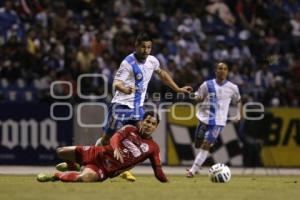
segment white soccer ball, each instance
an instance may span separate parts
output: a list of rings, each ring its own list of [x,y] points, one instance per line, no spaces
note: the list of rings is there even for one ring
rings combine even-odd
[[[231,177],[231,172],[229,168],[229,167],[224,164],[220,163],[217,163],[210,167],[209,172],[209,177],[212,182],[219,183],[224,183],[229,181]]]

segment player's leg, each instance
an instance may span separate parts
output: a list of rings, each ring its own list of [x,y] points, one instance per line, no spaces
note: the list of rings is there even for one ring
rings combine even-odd
[[[56,150],[58,157],[66,162],[61,163],[56,166],[56,169],[60,171],[76,170],[75,156],[75,152],[76,146],[69,146],[67,147],[61,147]],[[59,178],[59,173],[52,174],[52,175],[41,173],[39,175],[38,173],[37,180],[40,182],[44,182],[61,180]],[[71,173],[79,173],[74,171]]]
[[[101,157],[103,148],[99,147],[89,146],[78,146],[74,148],[66,148],[59,151],[61,158],[67,159],[69,162],[73,159],[79,163],[83,165],[83,169],[79,172],[76,171],[60,172],[53,174],[54,175],[39,174],[37,178],[38,181],[43,182],[59,180],[66,182],[90,182],[101,181],[105,180],[107,176],[105,175],[104,170],[96,164],[98,158],[99,160],[99,154]],[[75,159],[72,154],[72,150],[76,154]]]
[[[66,172],[58,172],[52,175],[43,174],[39,174],[36,179],[40,182],[59,181],[59,180],[63,182],[96,182],[100,180],[98,174],[93,170],[89,168],[83,168],[85,169],[81,172],[72,171]]]
[[[99,178],[97,173],[93,170],[89,168],[85,167],[82,172],[73,172],[75,171],[67,172],[60,172],[55,174],[55,177],[59,180],[65,182],[95,182],[99,181]]]
[[[59,158],[65,161],[66,162],[59,163],[57,166],[56,164],[56,169],[60,171],[78,171],[80,170],[80,166],[77,162],[76,164],[76,146],[70,146],[66,147],[61,147],[56,150],[57,154]]]
[[[122,105],[115,104],[111,104],[108,111],[107,118],[107,122],[104,128],[103,127],[103,132],[104,134],[96,141],[95,146],[101,146],[108,145],[111,137],[114,133],[124,125],[124,123],[129,116],[130,112],[130,108],[126,106]]]
[[[208,155],[209,151],[209,150],[211,146],[210,142],[206,140],[204,140],[201,145],[200,150],[197,155],[192,166],[188,171],[187,176],[188,178],[192,178],[200,169],[202,165],[205,161]]]
[[[205,161],[209,153],[210,148],[212,147],[216,140],[218,136],[221,132],[223,130],[223,126],[214,126],[206,125],[206,129],[197,128],[198,131],[200,131],[199,135],[204,135],[200,137],[203,138],[203,142],[202,140],[200,147],[200,150],[195,158],[193,166],[189,169],[187,176],[188,177],[190,178],[194,176],[194,174],[198,172]]]
[[[205,133],[206,133],[208,129],[208,125],[205,124],[200,121],[199,120],[195,133],[195,141],[194,139],[195,143],[194,144],[196,149],[200,148],[201,145],[204,139],[205,135]]]
[[[101,167],[99,167],[94,164],[90,164],[86,165],[81,174],[78,178],[79,181],[86,182],[92,182],[101,181],[101,182],[107,179],[107,177],[105,173],[104,172]]]
[[[111,104],[109,107],[108,112],[105,117],[107,118],[106,120],[106,124],[103,128],[103,130],[104,134],[96,141],[95,146],[103,146],[108,144],[109,142],[110,137],[113,133],[114,130],[112,128],[114,121],[114,108],[115,104]]]
[[[139,109],[134,110],[132,114],[131,112],[131,116],[133,114],[134,117],[132,117],[128,120],[125,122],[123,123],[128,124],[130,124],[136,126],[139,121],[142,120],[145,112],[143,107],[139,107]],[[134,182],[136,179],[133,174],[129,171],[126,171],[120,174],[121,179],[122,178],[129,181]]]
[[[67,182],[90,182],[101,181],[105,180],[106,177],[103,170],[95,164],[99,161],[103,151],[103,147],[85,146],[77,146],[75,149],[76,158],[75,158],[77,162],[83,165],[82,170],[79,172],[74,171],[70,172],[58,173],[56,175],[59,179],[59,180]]]
[[[199,121],[195,132],[195,148],[200,148],[200,150],[197,155],[194,162],[193,166],[189,169],[188,170],[187,177],[189,177],[189,178],[193,177],[195,173],[197,173],[201,166],[205,160],[207,156],[209,148],[205,148],[209,145],[207,145],[207,141],[205,139],[205,135],[208,131],[209,130],[209,126]],[[203,144],[203,148],[202,146]]]
[[[84,169],[80,175],[79,175],[77,180],[83,182],[95,182],[99,181],[99,178],[97,173],[93,170],[89,168],[84,168]]]

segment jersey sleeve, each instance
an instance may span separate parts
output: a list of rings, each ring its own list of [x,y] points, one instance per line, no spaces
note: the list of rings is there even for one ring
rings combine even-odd
[[[125,126],[120,129],[112,136],[110,140],[110,144],[114,150],[115,149],[118,148],[120,144],[120,141],[126,137],[131,131],[133,131],[134,128],[132,126],[128,125],[126,126]]]
[[[159,153],[159,148],[156,144],[153,154],[150,157],[150,161],[155,174],[155,177],[161,182],[168,182],[168,180],[165,175],[162,169]]]
[[[160,64],[159,60],[155,57],[153,55],[153,60],[152,64],[153,62],[154,71],[157,72],[161,70],[160,65]]]
[[[238,87],[236,85],[234,88],[234,92],[231,98],[233,104],[238,104],[236,103],[240,102],[241,98]]]
[[[123,81],[123,82],[127,80],[131,73],[132,69],[130,65],[128,64],[126,60],[123,60],[121,64],[120,65],[120,66],[115,75],[114,80],[118,80]]]
[[[204,84],[203,82],[195,93],[196,98],[197,97],[204,98],[207,96],[208,92],[207,85],[205,81]]]

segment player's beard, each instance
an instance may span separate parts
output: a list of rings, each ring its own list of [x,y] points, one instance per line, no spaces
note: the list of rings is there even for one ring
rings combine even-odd
[[[143,60],[146,60],[149,55],[147,54],[143,54],[142,57]]]
[[[140,126],[140,131],[139,131],[142,137],[146,138],[150,136],[150,134],[145,131],[145,128],[141,127]]]
[[[147,58],[149,55],[147,54],[135,54],[137,55],[137,59],[141,62],[144,62]]]

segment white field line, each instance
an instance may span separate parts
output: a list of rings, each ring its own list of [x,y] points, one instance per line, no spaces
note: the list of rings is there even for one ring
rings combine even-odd
[[[232,174],[237,175],[300,175],[300,168],[235,168],[231,167],[231,170]],[[18,174],[37,174],[42,172],[45,173],[52,173],[56,171],[54,166],[13,166],[3,165],[1,166],[0,167],[0,174],[13,174],[11,175]],[[186,167],[179,167],[163,166],[163,169],[166,174],[173,175],[183,175],[183,177],[186,173]],[[153,171],[151,166],[138,166],[131,170],[134,174],[153,174]],[[200,171],[200,175],[207,175],[208,169],[209,168],[205,167]]]

